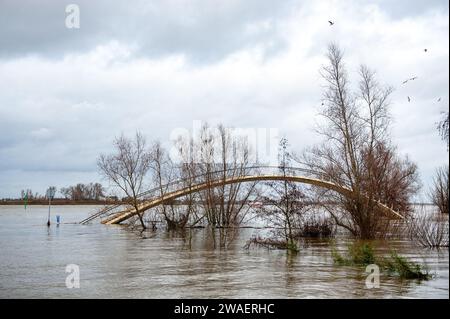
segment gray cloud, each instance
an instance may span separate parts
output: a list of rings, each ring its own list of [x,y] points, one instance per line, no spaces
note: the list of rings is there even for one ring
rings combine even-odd
[[[24,1],[20,3],[13,0],[3,0],[1,4],[0,19],[0,56],[12,58],[22,55],[36,54],[56,58],[68,53],[81,52],[92,49],[99,44],[115,40],[137,47],[136,54],[152,57],[157,57],[169,54],[184,54],[197,63],[215,61],[238,49],[261,43],[270,42],[269,53],[274,51],[283,45],[276,31],[278,21],[293,7],[292,1],[260,0],[236,1],[146,1],[142,0],[113,2],[104,0],[95,1],[81,0],[74,2],[80,7],[80,29],[67,29],[64,24],[66,3],[58,1]]]
[[[448,12],[449,8],[449,2],[444,0],[431,0],[427,1],[421,0],[399,0],[395,1],[387,0],[379,0],[373,2],[386,9],[386,13],[390,16],[394,18],[410,17],[419,16],[431,10],[441,11],[444,12]]]
[[[0,57],[8,58],[32,54],[56,58],[68,53],[81,52],[92,49],[99,44],[115,40],[137,47],[136,54],[151,57],[157,57],[169,54],[184,54],[197,63],[211,62],[216,61],[237,50],[259,44],[266,45],[267,54],[273,54],[282,49],[285,44],[278,28],[284,17],[305,4],[299,1],[256,0],[236,1],[205,1],[201,0],[185,1],[149,1],[141,0],[112,2],[107,0],[90,1],[86,0],[79,0],[75,2],[80,7],[81,17],[81,29],[68,29],[64,26],[66,2],[49,0],[39,1],[27,0],[19,2],[12,0],[2,0],[0,15]],[[366,3],[381,6],[390,17],[399,18],[421,15],[430,10],[448,11],[448,2],[444,0],[416,1],[401,0],[397,1],[379,0]],[[330,11],[330,18],[340,21],[340,17],[335,15]]]
[[[397,2],[325,1],[317,2],[287,1],[280,5],[278,1],[135,1],[131,6],[129,1],[77,1],[81,10],[81,30],[69,30],[64,27],[64,3],[55,1],[23,2],[0,0],[0,196],[17,196],[22,188],[31,187],[42,193],[50,183],[60,187],[72,183],[98,180],[95,161],[100,153],[109,151],[112,139],[122,132],[129,134],[139,129],[150,139],[160,139],[167,144],[171,132],[178,127],[191,128],[193,120],[206,120],[236,127],[265,128],[276,127],[289,138],[292,146],[299,150],[318,140],[312,130],[320,104],[322,83],[318,71],[323,63],[327,44],[331,41],[337,42],[344,48],[351,78],[355,79],[358,63],[366,63],[377,70],[381,81],[397,87],[392,97],[393,137],[401,152],[418,162],[425,186],[429,184],[434,168],[448,161],[448,155],[434,128],[440,111],[448,108],[448,1],[401,1]],[[418,75],[420,79],[405,86],[400,82],[411,75]],[[330,18],[337,22],[331,29],[326,21]],[[408,95],[413,98],[412,104],[405,101]],[[422,50],[425,46],[430,50],[426,55]]]

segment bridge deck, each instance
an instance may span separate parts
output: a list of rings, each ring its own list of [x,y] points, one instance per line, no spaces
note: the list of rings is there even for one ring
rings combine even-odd
[[[353,193],[351,189],[338,185],[334,183],[315,178],[300,176],[270,175],[252,175],[248,176],[231,177],[211,182],[205,182],[170,192],[162,196],[147,200],[141,204],[138,208],[141,213],[153,207],[158,206],[167,202],[183,196],[210,188],[216,187],[228,184],[261,181],[289,181],[302,183],[321,187],[335,191],[345,196],[352,196]],[[115,214],[103,221],[104,224],[117,224],[130,218],[136,214],[134,207]],[[379,202],[374,202],[384,211],[394,215],[397,217],[404,218],[402,215],[383,204]]]

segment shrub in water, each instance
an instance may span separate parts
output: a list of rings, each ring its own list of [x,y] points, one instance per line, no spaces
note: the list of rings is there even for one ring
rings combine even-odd
[[[429,280],[433,276],[425,269],[420,265],[409,261],[404,257],[397,255],[394,251],[389,258],[386,258],[381,260],[377,260],[372,246],[367,243],[360,244],[356,243],[348,246],[348,256],[346,257],[342,256],[334,247],[332,253],[334,263],[340,265],[361,265],[378,264],[384,270],[392,274],[397,274],[400,278],[407,279]]]

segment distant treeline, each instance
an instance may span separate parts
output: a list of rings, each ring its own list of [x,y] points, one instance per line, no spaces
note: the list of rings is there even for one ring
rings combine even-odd
[[[103,205],[116,204],[125,203],[118,199],[109,199],[111,198],[104,199],[94,200],[96,199],[88,200],[73,200],[62,198],[55,198],[51,201],[53,205]],[[0,199],[0,205],[24,205],[26,200],[20,199]],[[48,199],[42,198],[37,199],[32,199],[27,201],[27,205],[48,205]]]
[[[104,191],[104,187],[99,183],[90,183],[86,184],[82,183],[79,183],[73,186],[62,187],[59,191],[63,198],[67,200],[98,200],[105,199]],[[22,190],[19,199],[36,200],[47,199],[47,194],[41,194],[34,192],[30,189]],[[54,188],[56,191],[56,187],[53,186],[49,188]]]
[[[104,193],[104,187],[99,183],[79,183],[75,185],[60,188],[59,193],[56,194],[52,200],[53,204],[95,204],[116,203],[120,203],[122,200],[116,196],[106,196]],[[20,196],[16,198],[6,198],[0,199],[1,204],[26,204],[31,205],[35,204],[39,205],[48,203],[48,192],[45,194],[41,194],[30,189],[21,190]],[[56,189],[53,185],[51,188]]]
[[[64,188],[64,187],[60,189],[60,193],[67,199],[74,200],[99,200],[105,198],[103,186],[99,183],[91,183],[87,184],[79,183],[77,185]]]

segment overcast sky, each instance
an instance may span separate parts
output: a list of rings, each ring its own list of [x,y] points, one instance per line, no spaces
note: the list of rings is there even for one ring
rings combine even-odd
[[[344,50],[350,78],[356,81],[358,65],[366,64],[377,71],[380,82],[394,86],[391,109],[393,119],[392,136],[400,151],[418,164],[425,192],[435,168],[448,162],[448,154],[435,129],[441,111],[448,110],[449,60],[449,9],[447,0],[353,1],[281,1],[277,0],[143,1],[32,1],[0,0],[0,197],[19,197],[21,189],[30,188],[42,194],[49,185],[60,187],[81,182],[101,181],[96,168],[98,154],[110,151],[113,138],[121,133],[132,134],[139,129],[150,139],[159,139],[168,144],[171,133],[178,128],[192,129],[193,121],[221,122],[228,126],[247,128],[275,128],[290,140],[291,147],[298,151],[318,141],[313,129],[320,108],[323,83],[319,73],[329,42],[335,42]],[[78,4],[80,11],[80,28],[67,29],[65,8],[68,3]],[[402,81],[414,76],[419,78],[402,86]],[[328,20],[336,22],[331,27]]]

